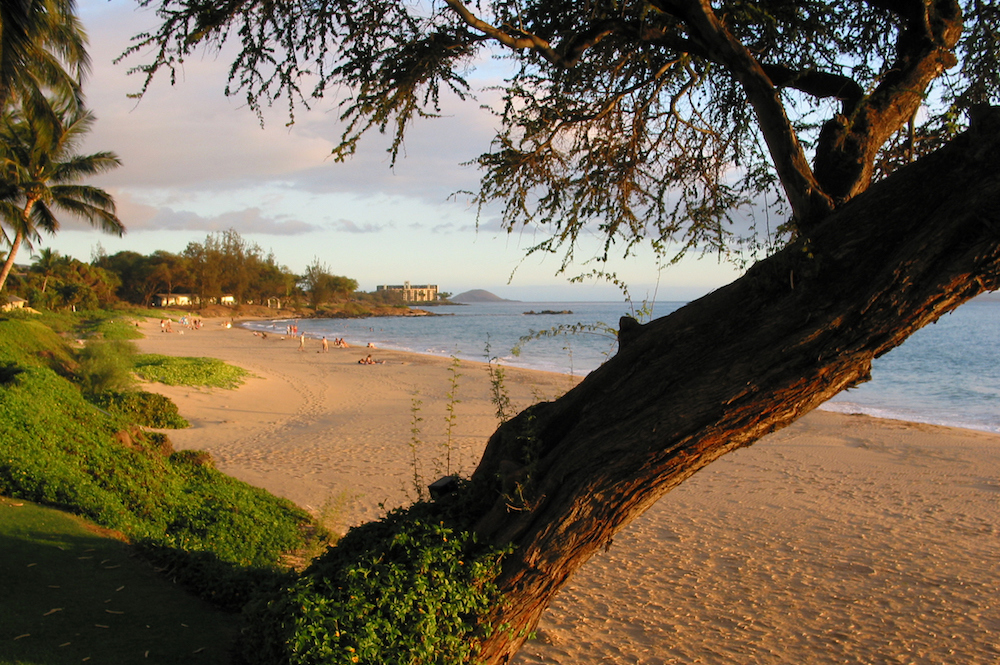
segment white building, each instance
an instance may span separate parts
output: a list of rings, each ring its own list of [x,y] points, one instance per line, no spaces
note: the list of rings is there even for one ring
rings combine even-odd
[[[438,285],[411,285],[408,281],[401,285],[385,285],[377,286],[376,291],[397,292],[401,294],[403,301],[408,302],[432,302],[438,299]]]

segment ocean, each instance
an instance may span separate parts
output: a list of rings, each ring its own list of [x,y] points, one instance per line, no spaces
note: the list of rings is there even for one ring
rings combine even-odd
[[[438,316],[355,319],[302,319],[296,323],[307,337],[343,338],[354,347],[373,343],[375,347],[479,361],[495,358],[505,365],[580,375],[589,374],[616,351],[612,330],[617,328],[620,315],[636,315],[626,303],[601,302],[504,302],[426,308]],[[834,397],[822,407],[826,410],[1000,432],[1000,300],[979,297],[916,333],[901,346],[873,362],[872,381]],[[248,322],[247,328],[282,333],[292,320]],[[652,318],[664,316],[684,305],[680,302],[655,303]]]

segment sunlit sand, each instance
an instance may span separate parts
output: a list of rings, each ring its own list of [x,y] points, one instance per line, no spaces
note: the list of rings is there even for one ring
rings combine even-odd
[[[1000,661],[1000,435],[817,411],[796,424],[709,466],[660,502],[616,538],[610,550],[593,558],[561,593],[516,661],[521,664],[674,663],[869,663],[985,664]],[[193,427],[169,433],[176,448],[199,448],[211,452],[221,470],[292,500],[346,526],[370,519],[416,495],[410,442],[416,416],[420,444],[419,480],[426,484],[443,474],[450,359],[359,348],[321,350],[319,340],[307,340],[305,353],[298,350],[298,340],[258,336],[208,320],[204,329],[183,334],[160,334],[157,321],[147,321],[139,345],[144,352],[216,357],[246,368],[257,375],[236,391],[153,386],[174,399]],[[485,364],[461,363],[451,466],[470,473],[496,423]],[[507,369],[506,387],[517,405],[555,398],[575,381],[564,375]],[[386,364],[358,365],[368,353]]]

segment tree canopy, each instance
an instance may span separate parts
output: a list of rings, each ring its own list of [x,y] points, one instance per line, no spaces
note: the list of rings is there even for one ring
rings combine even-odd
[[[38,239],[42,230],[53,234],[61,227],[56,210],[76,215],[104,231],[121,235],[125,227],[118,218],[113,198],[101,188],[77,183],[84,179],[119,167],[120,161],[114,153],[105,151],[86,155],[77,154],[80,143],[93,124],[94,118],[90,112],[70,104],[60,106],[53,104],[40,113],[36,105],[28,105],[18,110],[8,110],[0,118],[0,231],[4,227],[11,229],[10,249],[0,272],[0,289],[4,285],[20,245]]]
[[[8,0],[0,4],[0,107],[12,97],[20,97],[23,101],[40,102],[45,89],[57,91],[66,98],[79,102],[82,98],[81,83],[89,67],[85,33],[75,11],[76,0]]]
[[[685,249],[722,250],[739,244],[741,229],[732,225],[734,210],[783,202],[786,237],[817,221],[901,164],[937,146],[967,126],[969,108],[997,100],[1000,89],[1000,12],[994,3],[975,0],[762,1],[650,0],[576,2],[533,0],[464,3],[460,0],[402,3],[379,0],[237,0],[222,4],[208,0],[141,0],[140,5],[156,7],[163,23],[156,32],[138,37],[131,53],[155,49],[153,58],[133,68],[150,79],[163,69],[172,72],[197,48],[239,41],[226,93],[243,96],[255,110],[283,98],[293,114],[295,104],[315,104],[337,91],[344,129],[335,155],[343,160],[354,152],[362,135],[373,129],[391,134],[394,159],[411,120],[439,113],[442,93],[470,97],[469,73],[496,54],[510,62],[511,74],[499,87],[498,130],[490,151],[475,158],[483,172],[479,203],[499,202],[507,229],[538,223],[551,233],[535,250],[562,250],[569,260],[582,230],[596,228],[605,240],[603,259],[616,244],[624,253],[636,242],[649,242],[668,259]]]

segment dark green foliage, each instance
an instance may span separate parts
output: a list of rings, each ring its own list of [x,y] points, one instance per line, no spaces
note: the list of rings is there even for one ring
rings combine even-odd
[[[475,651],[475,631],[483,628],[478,621],[497,600],[494,582],[504,552],[478,543],[468,527],[437,504],[419,503],[409,508],[393,511],[380,521],[354,528],[280,593],[248,605],[242,652],[249,664],[352,664],[383,665],[469,663]],[[455,495],[449,503],[457,505]]]
[[[141,391],[108,391],[100,393],[92,398],[93,403],[112,413],[121,415],[137,425],[161,429],[176,429],[185,428],[190,425],[179,413],[176,404],[162,394]]]
[[[6,362],[1,364],[0,365],[0,384],[6,384],[11,382],[15,379],[17,375],[24,371],[23,368],[21,368],[14,363]]]
[[[175,558],[186,558],[185,552],[205,552],[212,556],[188,558],[185,576],[197,580],[214,578],[210,573],[193,574],[204,561],[222,562],[211,569],[272,568],[283,553],[304,546],[304,530],[312,523],[308,515],[287,501],[224,475],[205,462],[203,454],[183,452],[169,455],[169,443],[162,434],[142,433],[125,414],[103,412],[85,400],[79,388],[47,367],[44,356],[58,358],[67,353],[63,340],[36,322],[0,320],[0,363],[7,368],[8,381],[0,384],[0,493],[66,509],[126,535],[132,541],[161,552],[173,550]],[[232,592],[204,590],[209,596],[230,597]],[[238,584],[225,576],[215,581],[223,587]]]
[[[147,540],[136,544],[136,549],[170,579],[182,585],[219,608],[232,612],[238,612],[252,599],[259,594],[274,593],[294,577],[294,573],[271,565],[261,566],[244,566],[225,561],[212,552],[186,550],[158,545]]]

